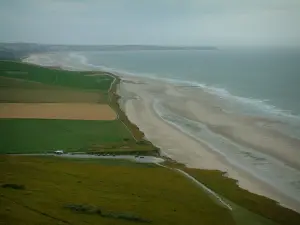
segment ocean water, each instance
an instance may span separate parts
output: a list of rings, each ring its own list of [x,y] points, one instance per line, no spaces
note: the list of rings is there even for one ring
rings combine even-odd
[[[181,86],[189,86],[195,88],[199,88],[216,96],[224,110],[270,118],[285,122],[280,124],[279,131],[295,138],[300,138],[300,51],[236,51],[231,50],[217,51],[167,51],[120,51],[57,53],[39,56],[37,60],[37,64],[61,66],[71,70],[104,70],[129,76],[138,76],[159,79]],[[270,185],[280,192],[300,203],[300,171],[271,156],[239,144],[211,131],[205,124],[177,115],[157,99],[154,105],[155,112],[169,124],[185,133],[194,139],[208,146],[211,150],[224,157],[231,164],[247,172],[261,181]]]
[[[281,131],[293,137],[300,138],[300,50],[270,50],[266,51],[252,50],[221,50],[215,51],[187,50],[173,51],[175,50],[147,51],[115,51],[60,53],[55,53],[40,57],[40,61],[45,65],[60,65],[67,69],[74,70],[104,70],[121,74],[139,76],[160,79],[180,85],[196,87],[219,97],[224,110],[229,111],[236,110],[242,113],[253,115],[262,115],[269,118],[273,118],[284,121],[288,126],[285,128],[281,127]]]
[[[198,87],[217,96],[223,100],[223,105],[224,109],[229,111],[234,109],[246,114],[262,115],[282,120],[289,123],[289,128],[283,130],[291,135],[300,138],[300,51],[267,51],[263,52],[257,51],[239,51],[222,50],[218,51],[116,51],[80,53],[69,54],[72,60],[78,60],[88,68],[97,68],[129,75],[135,75],[162,79],[178,84]]]
[[[221,97],[230,100],[245,103],[245,112],[266,111],[270,113],[291,115],[296,116],[300,116],[300,52],[291,51],[270,52],[216,51],[129,51],[117,52],[111,51],[107,52],[85,53],[81,55],[72,55],[85,63],[125,73],[158,78],[163,78],[175,82],[181,81],[184,84],[197,86]]]
[[[68,53],[54,53],[54,57],[44,57],[43,64],[62,64],[66,69],[97,70],[105,70],[122,74],[139,76],[160,79],[180,85],[192,86],[200,88],[219,97],[223,108],[228,111],[236,110],[242,113],[254,115],[259,115],[284,121],[288,126],[285,128],[281,127],[281,131],[293,137],[300,138],[300,50],[281,50],[272,51],[246,50],[192,51],[191,50],[185,51],[114,51],[92,52]]]
[[[273,157],[249,147],[236,143],[223,136],[213,132],[204,124],[178,115],[166,107],[164,107],[164,103],[156,99],[154,106],[156,113],[165,121],[172,126],[180,130],[195,140],[207,146],[210,150],[223,157],[232,165],[246,172],[260,181],[269,185],[279,192],[283,193],[290,198],[300,202],[300,171],[287,165],[287,164]]]

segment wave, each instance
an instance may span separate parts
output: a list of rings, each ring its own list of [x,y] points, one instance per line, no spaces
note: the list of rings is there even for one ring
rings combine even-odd
[[[290,111],[281,109],[273,105],[269,104],[269,100],[265,99],[257,99],[245,97],[238,96],[234,95],[227,90],[223,88],[215,87],[204,83],[200,83],[195,81],[188,81],[177,79],[172,78],[162,77],[156,74],[143,73],[139,73],[131,72],[101,65],[95,65],[88,62],[88,59],[85,55],[75,52],[68,54],[72,58],[78,59],[81,64],[88,67],[92,69],[100,70],[113,73],[122,77],[126,76],[145,77],[150,79],[161,80],[179,86],[183,86],[190,87],[199,88],[204,91],[225,100],[229,101],[232,105],[236,105],[238,109],[241,105],[242,106],[247,108],[244,113],[264,113],[270,115],[274,117],[284,117],[288,120],[292,119],[300,122],[300,116],[292,114]]]
[[[273,105],[267,103],[270,101],[268,99],[264,99],[260,100],[261,99],[250,98],[238,96],[232,94],[227,90],[222,88],[218,88],[211,86],[206,85],[201,83],[200,87],[207,92],[218,96],[222,99],[226,99],[228,100],[235,101],[246,106],[252,106],[259,110],[260,111],[266,113],[271,114],[274,116],[282,116],[295,119],[300,119],[298,115],[293,115],[291,111],[281,109]]]
[[[179,86],[183,86],[199,88],[207,93],[217,96],[221,99],[228,100],[231,102],[235,102],[241,104],[245,106],[251,106],[257,109],[257,111],[266,113],[271,114],[274,116],[282,116],[293,119],[298,119],[300,123],[300,115],[296,115],[292,114],[292,112],[288,110],[284,110],[270,104],[268,104],[269,100],[267,99],[262,99],[264,100],[259,99],[237,96],[232,94],[227,90],[223,88],[217,87],[194,81],[185,81],[177,79],[165,78],[157,78]]]
[[[230,164],[246,172],[261,181],[270,185],[274,188],[290,197],[294,198],[298,195],[300,186],[297,182],[300,177],[300,172],[281,161],[255,149],[239,144],[211,130],[204,124],[198,121],[189,119],[174,112],[164,105],[163,99],[154,99],[152,107],[153,107],[155,113],[164,121],[188,136],[206,146],[207,150],[215,153],[221,156]],[[296,197],[297,201],[300,201],[300,197]]]

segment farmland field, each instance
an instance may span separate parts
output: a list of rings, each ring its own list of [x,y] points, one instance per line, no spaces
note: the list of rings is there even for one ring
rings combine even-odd
[[[26,119],[1,119],[0,122],[1,126],[0,133],[0,145],[1,153],[33,153],[51,151],[58,149],[64,149],[67,151],[78,151],[87,150],[92,144],[100,144],[104,145],[117,142],[122,142],[124,138],[131,138],[129,133],[122,124],[117,121],[92,121],[70,120],[60,120]]]
[[[5,77],[14,78],[37,82],[44,84],[50,85],[54,85],[71,88],[78,89],[95,90],[106,94],[114,78],[103,73],[99,72],[98,74],[103,76],[83,76],[86,74],[83,72],[75,72],[46,68],[38,66],[22,63],[13,62],[7,61],[0,61],[0,76]]]
[[[116,113],[112,110],[110,106],[105,104],[98,104],[76,103],[0,103],[0,118],[8,118],[12,119],[25,118],[32,119],[36,118],[39,119],[54,119],[77,120],[116,120]]]
[[[82,90],[70,88],[44,84],[36,82],[13,78],[3,77],[0,76],[0,103],[54,103],[58,102],[63,103],[63,102],[70,103],[106,103],[107,99],[107,93],[91,90],[82,89]]]
[[[47,224],[192,224],[216,224],[258,225],[299,224],[300,218],[298,214],[279,205],[275,202],[262,196],[256,195],[240,188],[234,180],[217,171],[190,169],[173,161],[165,161],[165,168],[155,164],[142,164],[123,159],[80,159],[43,156],[23,156],[14,154],[46,153],[61,149],[67,152],[81,152],[97,154],[124,155],[159,155],[159,149],[146,140],[138,127],[131,123],[119,106],[115,78],[108,74],[100,72],[77,72],[63,71],[58,68],[53,69],[15,62],[0,61],[0,224],[22,225]],[[180,169],[186,172],[215,192],[232,207],[232,211],[223,207],[210,195],[186,177],[175,170]],[[102,117],[106,109],[114,116],[109,119]],[[96,120],[85,120],[92,115],[97,116]]]
[[[229,211],[213,201],[192,183],[181,175],[170,170],[161,167],[135,166],[136,162],[118,165],[118,160],[114,160],[114,165],[103,164],[99,161],[75,161],[54,157],[0,156],[0,169],[1,173],[0,182],[2,184],[0,200],[0,224],[112,224],[160,224],[164,225],[171,224],[202,224],[211,225],[224,224],[228,225],[235,224]]]
[[[0,152],[3,153],[33,153],[51,151],[58,149],[63,149],[66,151],[106,151],[129,152],[136,151],[149,152],[155,150],[153,145],[148,142],[137,144],[130,131],[126,126],[131,126],[122,113],[122,122],[116,117],[120,112],[116,100],[109,95],[115,96],[110,91],[113,86],[114,77],[100,72],[95,73],[89,72],[73,72],[47,68],[21,63],[5,61],[0,61]],[[137,129],[135,133],[139,132]]]

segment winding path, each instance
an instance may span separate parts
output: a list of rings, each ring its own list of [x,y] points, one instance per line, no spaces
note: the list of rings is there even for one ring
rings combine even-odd
[[[230,210],[231,211],[233,210],[231,206],[227,203],[216,193],[207,187],[203,184],[187,173],[182,170],[177,168],[173,168],[166,166],[163,165],[159,163],[156,163],[157,165],[168,169],[173,170],[183,175],[184,176],[188,179],[194,182],[196,185],[202,189],[216,200],[224,207]]]

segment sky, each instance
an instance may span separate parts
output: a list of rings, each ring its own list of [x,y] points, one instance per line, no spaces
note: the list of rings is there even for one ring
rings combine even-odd
[[[199,46],[210,45],[218,46],[235,45],[285,45],[300,46],[300,0],[0,0],[0,42],[22,42],[56,44],[129,44]]]

